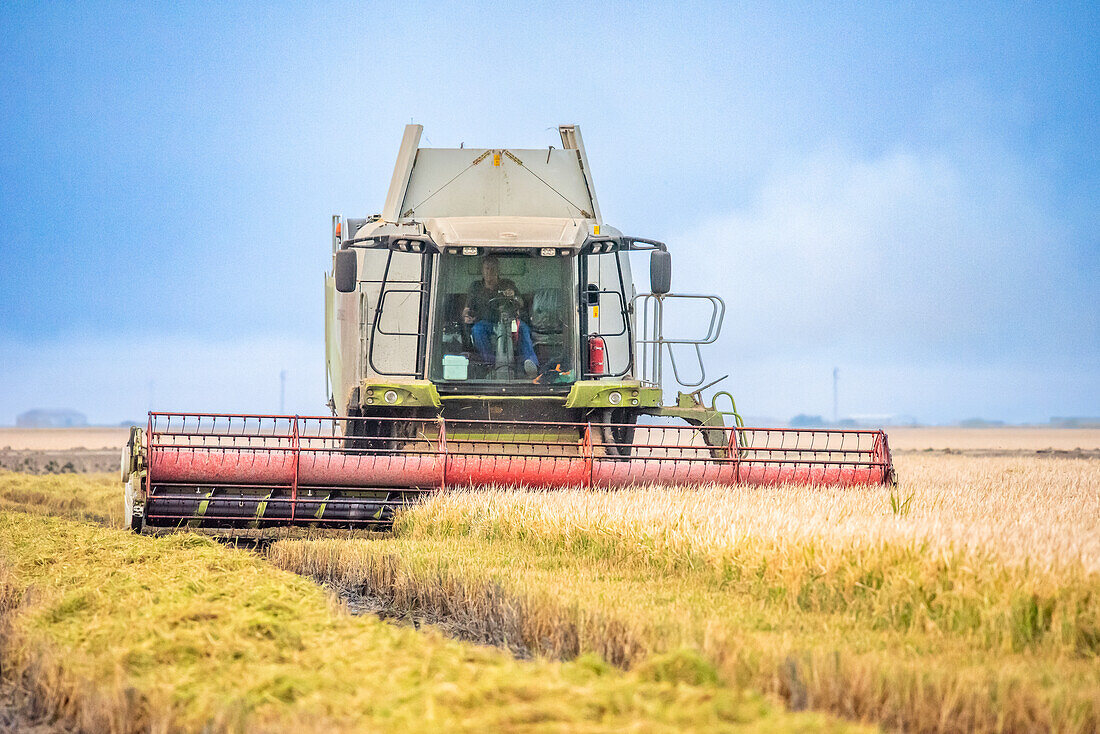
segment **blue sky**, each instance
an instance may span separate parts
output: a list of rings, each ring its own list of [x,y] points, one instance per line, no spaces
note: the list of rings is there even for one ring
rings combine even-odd
[[[708,356],[710,373],[725,374],[742,410],[757,417],[831,412],[831,370],[840,367],[842,414],[903,415],[934,423],[977,417],[1042,422],[1055,415],[1100,415],[1100,10],[1090,4],[836,4],[826,7],[727,3],[494,5],[271,5],[138,7],[7,3],[0,16],[0,425],[33,406],[72,406],[99,423],[130,419],[151,408],[276,411],[280,370],[287,371],[286,410],[316,412],[323,402],[321,277],[329,262],[329,214],[364,215],[380,210],[404,123],[423,123],[426,145],[541,147],[555,142],[557,123],[581,124],[605,218],[626,232],[667,240],[674,251],[676,290],[718,292],[731,304],[724,336]]]

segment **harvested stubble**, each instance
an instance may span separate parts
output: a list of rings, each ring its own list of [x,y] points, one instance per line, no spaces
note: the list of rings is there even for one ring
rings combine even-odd
[[[371,617],[351,617],[323,590],[302,577],[273,568],[260,557],[187,534],[154,539],[87,523],[16,512],[0,512],[0,620],[3,624],[3,671],[21,676],[39,704],[86,731],[243,731],[574,730],[578,731],[781,730],[840,729],[847,725],[815,715],[792,715],[754,695],[731,691],[670,664],[657,671],[622,674],[593,655],[564,664],[543,660],[521,663],[502,651],[452,641],[437,633],[390,625]]]
[[[610,493],[489,491],[439,496],[401,517],[394,540],[378,542],[336,541],[282,542],[271,549],[276,564],[338,583],[365,587],[400,607],[450,617],[475,630],[479,624],[537,651],[566,656],[592,650],[623,666],[643,665],[656,654],[693,649],[716,667],[726,685],[774,691],[789,701],[913,731],[1096,731],[1100,718],[1100,461],[920,457],[899,460],[903,482],[898,489],[839,490],[722,488],[646,489]]]

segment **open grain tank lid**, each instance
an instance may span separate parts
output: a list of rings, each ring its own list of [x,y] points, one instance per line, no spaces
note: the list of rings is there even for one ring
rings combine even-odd
[[[525,149],[419,148],[421,125],[408,125],[405,132],[382,218],[392,222],[450,217],[542,217],[584,220],[585,224],[602,224],[579,131],[574,125],[560,127],[564,148]]]

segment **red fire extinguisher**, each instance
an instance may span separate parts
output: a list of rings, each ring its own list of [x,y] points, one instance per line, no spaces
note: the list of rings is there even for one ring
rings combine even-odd
[[[606,374],[606,343],[602,336],[590,336],[588,340],[589,362],[589,374]]]

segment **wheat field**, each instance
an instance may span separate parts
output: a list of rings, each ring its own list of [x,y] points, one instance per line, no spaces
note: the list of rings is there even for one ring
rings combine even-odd
[[[402,519],[401,533],[431,533],[435,527],[461,525],[469,533],[487,532],[567,538],[584,533],[613,536],[626,545],[719,557],[747,540],[791,547],[810,542],[824,549],[845,551],[887,544],[919,546],[929,553],[951,553],[1028,566],[1031,570],[1078,569],[1100,573],[1100,460],[918,456],[899,457],[900,482],[897,488],[747,487],[659,487],[600,492],[581,490],[537,492],[500,489],[435,495]]]
[[[834,489],[799,487],[656,487],[606,492],[493,489],[437,495],[400,517],[390,541],[288,541],[274,545],[269,556],[277,565],[384,598],[385,604],[433,619],[455,620],[474,637],[561,658],[592,651],[626,668],[673,649],[697,650],[728,684],[763,690],[794,708],[809,706],[850,718],[913,731],[1094,731],[1100,720],[1100,460],[909,454],[898,458],[901,481],[896,488]]]

